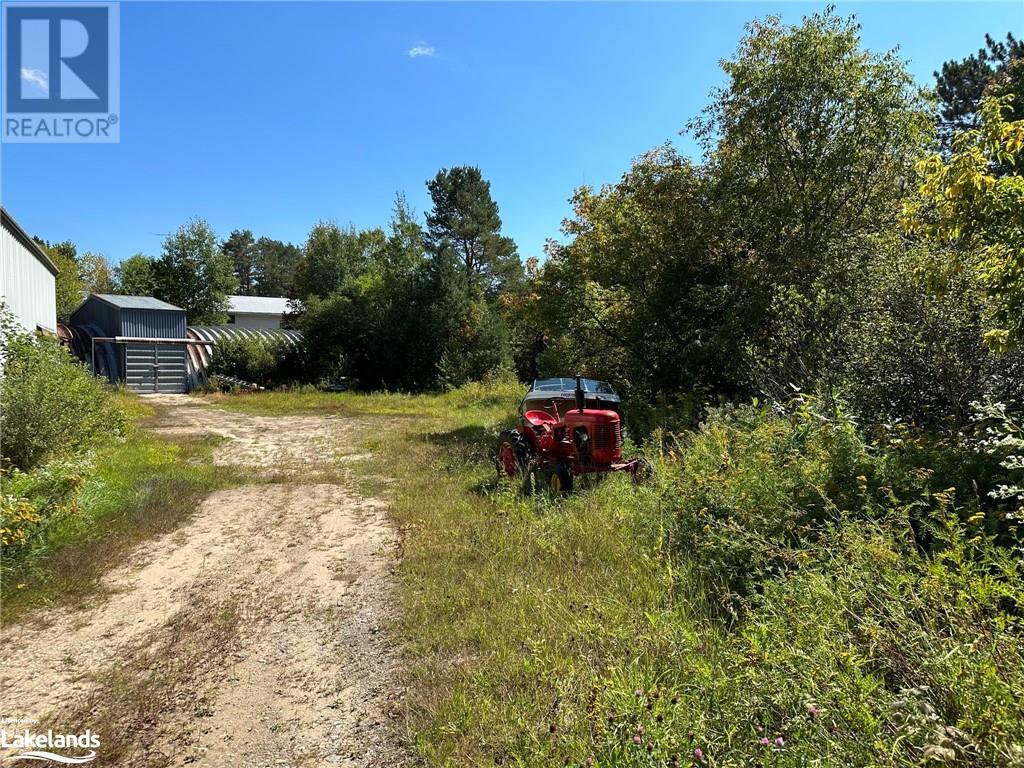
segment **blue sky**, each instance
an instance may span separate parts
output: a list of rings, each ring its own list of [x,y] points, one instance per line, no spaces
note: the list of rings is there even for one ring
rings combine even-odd
[[[491,183],[508,234],[517,241],[522,256],[539,255],[546,237],[557,237],[574,187],[617,181],[636,155],[669,139],[692,151],[677,131],[707,103],[709,89],[723,81],[718,62],[733,53],[746,21],[775,12],[792,22],[825,4],[781,3],[609,3],[433,4],[126,2],[121,4],[121,143],[109,145],[2,145],[2,202],[28,231],[51,241],[69,239],[116,262],[136,252],[158,253],[163,236],[194,215],[206,218],[223,238],[236,227],[300,244],[318,218],[362,227],[386,224],[396,191],[403,191],[420,216],[428,206],[424,182],[444,166],[478,164]],[[922,85],[944,60],[967,55],[982,45],[984,34],[1024,33],[1024,12],[1020,3],[838,3],[839,12],[858,14],[866,47],[881,51],[898,46]]]

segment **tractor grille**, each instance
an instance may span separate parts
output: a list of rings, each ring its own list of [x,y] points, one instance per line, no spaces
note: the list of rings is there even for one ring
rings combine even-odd
[[[621,423],[617,421],[611,424],[600,424],[595,427],[594,440],[594,447],[597,449],[604,449],[608,450],[621,448],[622,442],[621,427]]]

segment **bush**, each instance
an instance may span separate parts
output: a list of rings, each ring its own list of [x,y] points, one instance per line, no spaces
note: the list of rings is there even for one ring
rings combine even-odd
[[[898,521],[904,536],[919,553],[933,552],[942,545],[933,525],[937,511],[956,516],[976,534],[996,536],[1004,544],[1015,536],[1004,505],[995,498],[1001,476],[998,458],[988,455],[966,440],[938,437],[900,425],[869,442],[842,410],[826,415],[813,398],[798,398],[790,413],[779,413],[758,405],[715,409],[699,430],[681,439],[679,461],[668,462],[664,471],[665,494],[675,510],[677,546],[719,609],[730,615],[770,578],[786,574],[806,561],[808,550],[818,547],[824,531],[841,521],[857,519],[871,523]]]
[[[846,418],[825,419],[817,411],[813,400],[807,400],[790,416],[783,417],[762,406],[729,407],[713,411],[699,430],[682,439],[680,461],[666,466],[667,493],[676,511],[679,541],[708,590],[730,612],[737,597],[747,596],[766,578],[793,559],[792,549],[815,536],[817,527],[842,511],[863,509],[868,502],[873,460],[853,424]]]
[[[867,422],[907,423],[936,432],[955,435],[973,419],[972,401],[988,397],[1009,402],[1024,399],[1024,349],[995,355],[983,342],[986,319],[984,300],[976,283],[964,274],[949,278],[940,296],[928,291],[914,276],[915,259],[924,258],[917,254],[894,255],[875,266],[869,281],[871,300],[852,325],[845,360],[845,394],[858,416]]]
[[[3,492],[0,496],[0,545],[3,555],[3,571],[7,574],[49,531],[77,513],[81,487],[90,468],[91,452],[122,437],[127,429],[127,415],[104,385],[76,361],[56,340],[22,333],[13,324],[9,316],[0,308],[0,329],[3,335],[3,378],[0,393],[0,416]]]
[[[47,530],[76,514],[79,509],[79,495],[88,466],[80,459],[54,461],[28,474],[14,468],[5,474],[3,492],[0,496],[0,544],[3,548],[6,568],[34,543]]]
[[[126,427],[126,418],[122,410],[114,404],[107,390],[56,340],[19,333],[6,323],[3,328],[4,340],[3,388],[0,392],[0,412],[2,416],[2,458],[4,467],[28,471],[56,458],[79,454],[105,440],[121,435]]]
[[[221,339],[214,348],[209,373],[211,377],[225,376],[262,387],[276,387],[300,381],[305,368],[302,348],[282,338],[246,338],[242,339]]]

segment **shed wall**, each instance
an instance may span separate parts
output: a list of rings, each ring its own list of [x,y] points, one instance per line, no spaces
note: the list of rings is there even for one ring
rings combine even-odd
[[[72,314],[69,324],[73,326],[85,326],[94,325],[99,327],[105,335],[112,336],[123,335],[120,331],[120,321],[118,309],[97,299],[91,297]]]
[[[184,311],[137,309],[120,309],[120,329],[118,335],[136,337],[185,338],[187,325]]]
[[[39,327],[55,333],[56,329],[55,277],[39,259],[21,243],[5,224],[0,230],[0,296],[13,314],[16,322],[26,331],[34,331]]]
[[[281,320],[280,316],[274,315],[243,313],[233,313],[234,321],[228,324],[239,328],[274,330],[281,328]]]

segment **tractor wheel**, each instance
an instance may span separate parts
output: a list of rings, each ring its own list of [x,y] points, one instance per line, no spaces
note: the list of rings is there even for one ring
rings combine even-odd
[[[495,464],[499,477],[515,477],[525,473],[533,456],[533,447],[527,438],[520,432],[516,430],[505,430],[500,434],[495,455]]]
[[[555,496],[570,493],[573,487],[573,476],[569,468],[565,463],[559,462],[548,469],[545,475],[546,483],[548,489],[551,494]]]
[[[635,484],[642,484],[651,480],[654,474],[654,467],[651,462],[644,458],[639,458],[635,469],[632,475],[632,479]]]

